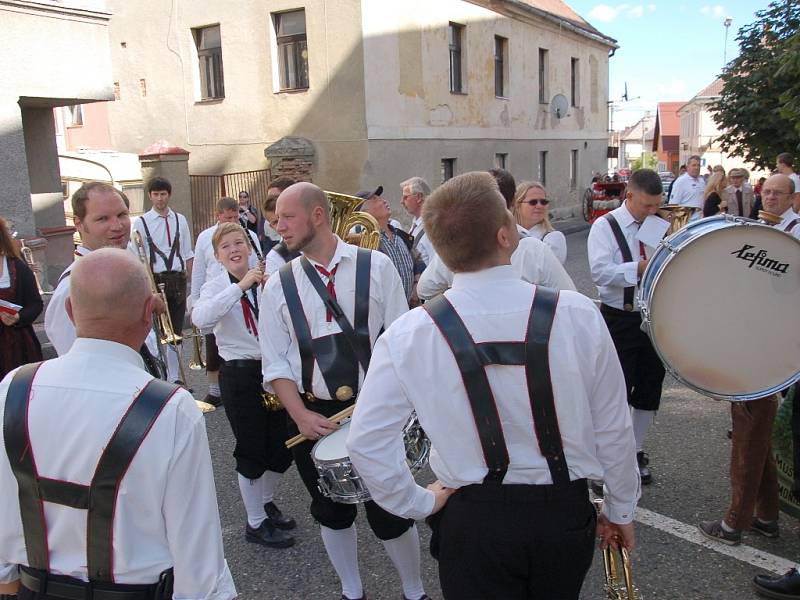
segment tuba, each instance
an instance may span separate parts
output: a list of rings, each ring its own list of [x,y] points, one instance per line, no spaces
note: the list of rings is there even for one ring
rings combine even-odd
[[[365,201],[359,197],[325,191],[331,207],[330,215],[333,232],[345,241],[354,245],[376,251],[380,243],[380,227],[373,216],[365,212],[355,210]],[[359,225],[362,231],[355,233],[351,231]]]
[[[604,589],[607,600],[642,600],[642,596],[634,584],[633,579],[631,558],[628,550],[620,546],[619,550],[614,550],[610,545],[602,551],[604,574]],[[595,499],[594,504],[599,514],[602,506],[602,499]]]
[[[700,210],[695,207],[673,204],[669,204],[658,208],[658,215],[671,223],[665,237],[667,237],[684,228],[688,223],[695,211]]]

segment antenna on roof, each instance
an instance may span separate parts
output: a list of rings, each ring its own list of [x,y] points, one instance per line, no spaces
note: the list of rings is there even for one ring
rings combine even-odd
[[[625,81],[624,86],[624,93],[621,98],[621,101],[627,102],[639,99],[641,98],[640,96],[629,98],[627,84]]]

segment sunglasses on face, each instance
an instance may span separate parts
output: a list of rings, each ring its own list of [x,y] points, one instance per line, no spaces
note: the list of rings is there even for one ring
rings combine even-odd
[[[523,204],[527,204],[530,206],[536,206],[540,203],[542,206],[546,206],[551,202],[547,199],[532,199],[528,200],[523,200],[518,203]]]

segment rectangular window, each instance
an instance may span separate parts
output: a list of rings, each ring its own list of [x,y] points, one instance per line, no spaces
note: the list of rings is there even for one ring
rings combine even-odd
[[[570,155],[570,172],[569,170],[570,188],[571,190],[575,190],[577,188],[578,168],[578,149],[572,149]]]
[[[504,98],[508,96],[507,86],[508,84],[508,75],[507,71],[509,66],[507,53],[508,53],[508,39],[500,36],[495,36],[495,53],[494,57],[495,65],[495,96]]]
[[[277,53],[280,90],[288,90],[307,89],[309,85],[307,36],[304,9],[273,14],[273,18],[277,43]]]
[[[221,42],[221,33],[219,24],[192,30],[197,52],[199,66],[200,96],[201,100],[217,99],[224,98],[224,87]]]
[[[441,160],[442,179],[442,183],[454,177],[455,173],[455,168],[456,158],[445,158]]]
[[[453,93],[463,93],[463,87],[462,54],[464,26],[459,24],[449,23],[449,47],[450,69],[450,91]]]
[[[547,185],[547,157],[548,151],[540,151],[539,154],[538,179],[540,183],[545,186]]]
[[[543,104],[547,104],[549,100],[548,97],[548,86],[549,68],[548,49],[539,48],[539,103]]]
[[[502,169],[507,169],[507,161],[508,153],[495,153],[495,167]]]
[[[580,63],[579,59],[573,57],[571,60],[571,106],[576,107],[580,106],[580,88],[579,67]]]

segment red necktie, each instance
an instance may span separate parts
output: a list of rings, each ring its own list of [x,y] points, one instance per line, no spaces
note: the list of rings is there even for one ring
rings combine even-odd
[[[639,247],[640,255],[641,260],[646,260],[646,254],[645,247],[642,241],[640,239],[639,243]]]
[[[245,324],[250,334],[257,338],[258,338],[258,332],[254,317],[251,309],[248,303],[243,296],[240,300],[243,312]]]
[[[320,273],[328,279],[327,285],[327,289],[332,298],[336,301],[336,294],[334,286],[334,280],[336,272],[338,268],[338,264],[329,272],[323,267],[315,264],[315,267],[318,271]],[[331,323],[332,319],[332,314],[329,309],[326,313],[326,321]]]
[[[172,244],[171,239],[171,235],[168,216],[169,215],[161,217],[165,219],[166,229],[167,235],[168,247],[171,247]]]

